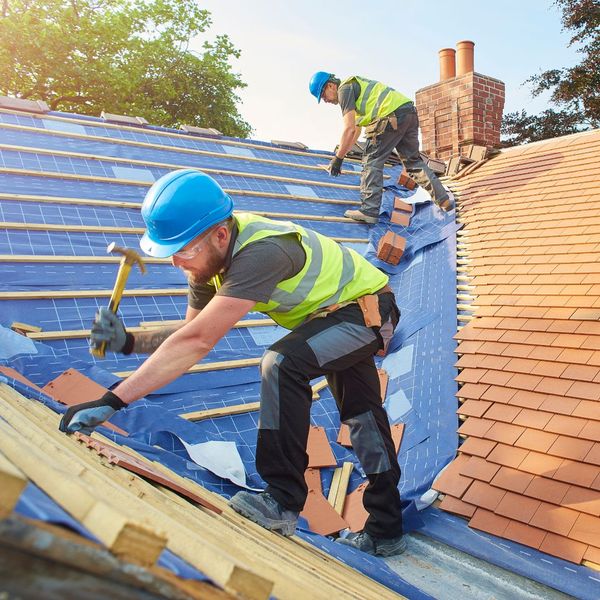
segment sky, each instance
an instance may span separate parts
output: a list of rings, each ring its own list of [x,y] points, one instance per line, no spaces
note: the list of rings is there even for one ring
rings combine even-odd
[[[212,16],[212,27],[191,48],[201,50],[201,42],[226,33],[241,52],[240,58],[231,61],[233,71],[240,74],[247,87],[238,91],[240,115],[253,127],[252,139],[298,141],[314,149],[333,150],[339,140],[342,124],[340,107],[317,102],[308,92],[308,82],[315,71],[328,71],[342,78],[355,74],[378,80],[413,98],[418,89],[439,81],[439,49],[455,46],[459,40],[475,41],[475,71],[504,81],[506,85],[505,113],[523,109],[533,115],[548,107],[549,94],[533,99],[529,87],[522,84],[531,76],[547,69],[572,66],[581,60],[574,47],[568,48],[571,32],[562,32],[561,13],[551,0],[404,0],[371,2],[354,0],[197,0]]]

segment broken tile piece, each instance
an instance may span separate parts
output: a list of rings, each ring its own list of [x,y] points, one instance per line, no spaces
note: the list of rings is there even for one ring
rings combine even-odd
[[[337,462],[331,448],[324,428],[311,425],[310,427],[307,445],[307,452],[309,456],[309,460],[308,467],[312,468],[317,467],[325,467],[336,466]]]

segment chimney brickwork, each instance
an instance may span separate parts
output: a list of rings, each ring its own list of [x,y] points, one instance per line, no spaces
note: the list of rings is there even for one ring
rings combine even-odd
[[[449,157],[464,154],[464,147],[471,145],[498,147],[500,143],[500,129],[505,97],[505,85],[501,80],[473,72],[473,42],[458,42],[459,67],[457,77],[450,76],[454,69],[448,63],[450,56],[446,49],[440,51],[440,74],[443,80],[437,83],[418,90],[416,94],[416,106],[419,117],[422,138],[421,143],[422,150],[431,157],[448,161]]]

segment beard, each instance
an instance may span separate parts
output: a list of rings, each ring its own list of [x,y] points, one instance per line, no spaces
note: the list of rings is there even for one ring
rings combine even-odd
[[[212,277],[222,272],[224,265],[224,260],[212,246],[208,245],[205,249],[207,253],[205,264],[202,269],[190,268],[184,268],[183,270],[187,277],[190,285],[195,286],[208,284]]]

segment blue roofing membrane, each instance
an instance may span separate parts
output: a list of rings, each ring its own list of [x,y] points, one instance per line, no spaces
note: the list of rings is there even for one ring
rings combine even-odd
[[[443,214],[429,202],[415,204],[409,228],[389,225],[394,195],[411,202],[411,192],[394,184],[400,167],[389,170],[380,223],[374,227],[322,218],[340,216],[359,202],[359,169],[348,162],[347,174],[334,180],[320,167],[329,161],[320,151],[283,152],[273,144],[228,138],[202,138],[167,129],[106,126],[102,120],[55,113],[42,117],[0,111],[0,222],[120,228],[120,232],[0,228],[0,255],[105,257],[108,242],[138,248],[139,232],[127,230],[144,226],[138,209],[150,184],[165,173],[181,165],[205,169],[233,196],[236,209],[275,214],[295,213],[300,224],[345,241],[389,274],[402,314],[388,357],[377,359],[390,376],[385,405],[392,423],[406,424],[399,456],[402,473],[400,487],[407,529],[424,529],[435,537],[435,519],[420,516],[414,503],[430,486],[437,473],[455,456],[457,445],[455,346],[456,317],[455,214]],[[244,463],[250,487],[264,486],[254,466],[257,412],[192,423],[177,416],[182,413],[259,400],[259,374],[256,366],[236,369],[188,374],[116,415],[112,421],[130,433],[125,439],[105,429],[102,433],[229,498],[239,487],[192,464],[179,438],[191,443],[218,440],[235,442]],[[13,367],[41,387],[72,366],[107,387],[120,380],[113,372],[135,369],[145,357],[108,354],[104,361],[90,356],[86,339],[59,339],[42,343],[3,337],[0,363]],[[3,292],[66,290],[112,290],[117,268],[114,263],[38,262],[25,260],[18,263],[0,259],[0,285]],[[118,311],[126,325],[183,318],[186,307],[186,280],[181,272],[167,263],[148,263],[145,277],[133,269],[126,290],[167,288],[175,291],[163,296],[124,296]],[[28,322],[46,331],[88,329],[98,308],[107,305],[107,297],[0,300],[0,324],[8,328],[13,321]],[[299,535],[409,598],[429,597],[393,573],[382,560],[358,553],[308,531],[304,522]],[[260,357],[266,348],[285,332],[280,327],[236,328],[225,336],[203,362]],[[349,492],[365,480],[353,452],[335,443],[341,421],[327,387],[313,406],[311,422],[324,427],[337,460],[355,463]],[[81,531],[80,526],[31,484],[17,507],[24,514],[69,525]],[[397,268],[377,260],[374,253],[379,238],[390,228],[408,240],[405,255]],[[169,553],[164,553],[160,563],[187,577],[204,577]],[[17,382],[9,381],[17,390],[63,413],[64,407]],[[321,469],[323,488],[327,495],[334,469]],[[93,205],[96,200],[116,202],[109,206]]]

